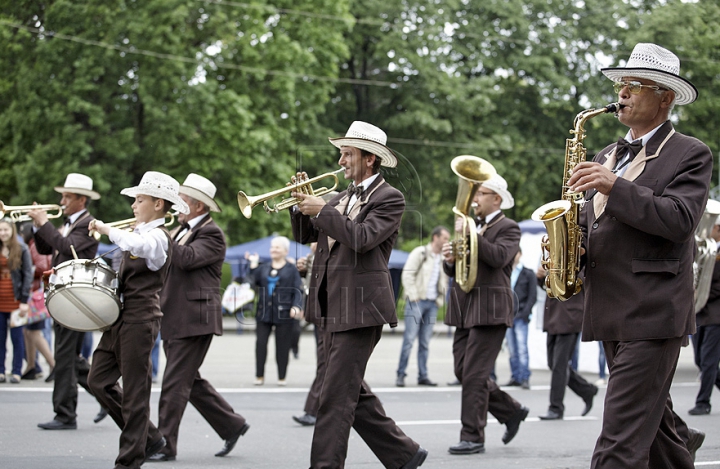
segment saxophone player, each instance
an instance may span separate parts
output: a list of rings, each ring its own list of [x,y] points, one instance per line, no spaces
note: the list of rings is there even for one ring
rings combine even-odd
[[[675,131],[668,117],[674,106],[690,104],[698,97],[694,84],[679,75],[680,61],[674,53],[654,44],[639,43],[635,46],[625,67],[603,68],[602,73],[613,81],[622,108],[618,113],[619,121],[629,129],[624,138],[606,147],[590,162],[578,163],[568,183],[574,192],[597,191],[581,213],[586,265],[585,306],[582,335],[584,341],[602,340],[610,372],[601,432],[595,446],[591,467],[597,469],[653,468],[692,469],[694,452],[701,442],[700,434],[693,434],[688,442],[688,429],[673,411],[669,392],[683,338],[695,331],[693,296],[693,273],[694,231],[703,213],[712,171],[712,153],[703,142]]]

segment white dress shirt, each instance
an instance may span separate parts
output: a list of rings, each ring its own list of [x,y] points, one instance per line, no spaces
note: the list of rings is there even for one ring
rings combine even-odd
[[[131,255],[145,259],[147,267],[152,271],[157,271],[167,262],[168,238],[162,230],[157,228],[164,224],[164,218],[160,218],[150,222],[140,224],[131,232],[115,228],[110,228],[109,239],[124,251],[129,251]]]

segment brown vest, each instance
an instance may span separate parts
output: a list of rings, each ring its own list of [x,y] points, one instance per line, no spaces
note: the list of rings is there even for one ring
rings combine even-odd
[[[171,263],[173,248],[173,244],[168,231],[165,227],[159,226],[168,239],[168,249],[166,263],[157,271],[153,271],[148,268],[144,258],[132,256],[129,251],[124,252],[118,277],[120,285],[118,292],[123,294],[124,300],[121,318],[126,323],[136,323],[149,321],[162,318],[159,299],[159,295],[165,281]]]

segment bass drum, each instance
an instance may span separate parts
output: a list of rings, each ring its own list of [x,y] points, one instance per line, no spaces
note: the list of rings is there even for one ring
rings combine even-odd
[[[46,293],[46,302],[47,310],[54,320],[65,327],[78,331],[103,331],[109,329],[118,319],[121,309],[121,303],[117,294],[118,281],[116,272],[102,262],[96,260],[77,259],[64,262],[55,268],[49,279],[49,287]]]

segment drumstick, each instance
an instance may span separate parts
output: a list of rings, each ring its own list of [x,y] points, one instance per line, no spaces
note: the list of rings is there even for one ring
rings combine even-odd
[[[70,245],[70,248],[72,252],[74,259],[77,260],[78,258],[77,254],[76,253],[75,249],[73,245]]]

